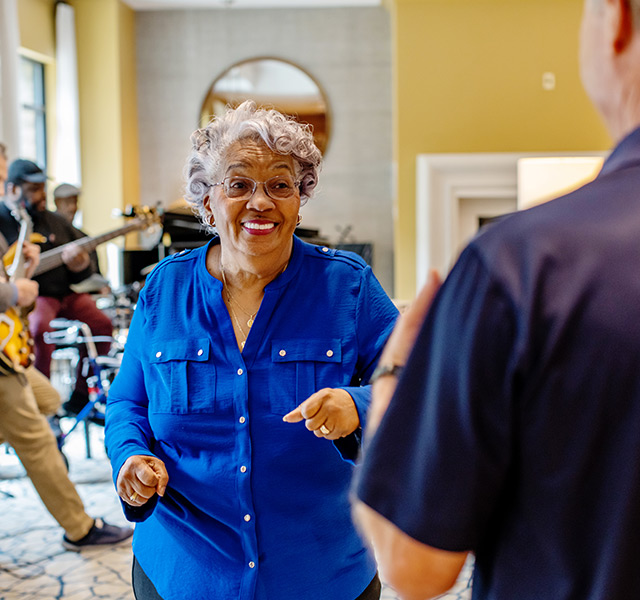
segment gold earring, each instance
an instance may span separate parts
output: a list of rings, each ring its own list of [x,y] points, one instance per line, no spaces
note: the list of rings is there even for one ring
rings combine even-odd
[[[298,227],[302,221],[302,215],[300,214],[298,214],[297,220],[296,227]]]

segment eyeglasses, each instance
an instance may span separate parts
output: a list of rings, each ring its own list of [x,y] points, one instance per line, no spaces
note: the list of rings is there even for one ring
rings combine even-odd
[[[242,201],[248,201],[254,194],[257,188],[258,184],[262,184],[267,195],[274,200],[284,200],[289,199],[296,194],[299,182],[295,181],[292,177],[285,175],[280,175],[271,178],[264,182],[259,182],[247,177],[234,176],[225,178],[223,181],[212,184],[212,186],[217,186],[222,185],[225,195],[230,199]]]

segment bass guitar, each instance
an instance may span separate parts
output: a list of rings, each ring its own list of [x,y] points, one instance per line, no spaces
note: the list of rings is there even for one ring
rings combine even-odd
[[[34,362],[33,348],[34,343],[28,327],[28,314],[33,308],[12,307],[4,313],[0,313],[0,373],[21,373]],[[95,237],[87,236],[41,253],[40,260],[33,276],[43,274],[64,264],[62,253],[65,248],[73,244],[91,252],[101,244],[133,231],[145,229],[161,221],[160,217],[154,209],[144,207],[135,209],[135,217],[126,225]],[[42,235],[32,233],[32,222],[26,210],[17,206],[12,213],[21,226],[18,240],[4,256],[4,265],[11,263],[6,269],[10,281],[24,276],[25,267],[22,250],[24,240],[39,243],[46,241]]]
[[[72,244],[80,247],[89,253],[96,249],[98,246],[117,237],[121,236],[133,231],[146,229],[155,224],[160,222],[160,218],[155,210],[147,207],[135,208],[135,216],[127,225],[94,237],[87,236],[41,253],[39,264],[34,273],[34,277],[43,274],[64,264],[62,257],[63,250]]]

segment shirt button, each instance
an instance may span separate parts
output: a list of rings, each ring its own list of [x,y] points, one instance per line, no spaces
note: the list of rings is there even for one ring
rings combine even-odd
[[[202,356],[203,354],[203,349],[199,349],[197,353],[198,356]]]
[[[252,561],[251,560],[248,564],[249,568],[253,569],[255,567],[255,563]]]
[[[323,247],[322,250],[324,252],[328,252],[329,248],[328,250],[328,247]]]
[[[279,351],[279,355],[283,357],[286,355],[286,350],[282,349]]]
[[[245,473],[247,471],[247,467],[244,465],[243,465],[240,467],[240,471],[243,473]]]
[[[243,373],[243,369],[239,368],[237,371],[238,376],[239,375],[242,375]]]
[[[247,514],[244,516],[244,520],[247,522],[249,522],[251,520],[251,516],[248,514]]]
[[[246,420],[244,416],[241,416],[239,419],[239,421],[242,425],[243,422],[244,424]]]
[[[161,357],[162,353],[161,351],[158,351],[155,356],[158,358]]]
[[[332,357],[334,354],[335,353],[331,350],[328,350],[326,353],[327,357]]]

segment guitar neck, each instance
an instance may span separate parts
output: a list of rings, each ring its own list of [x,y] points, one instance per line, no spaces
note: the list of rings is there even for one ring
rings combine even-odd
[[[41,253],[39,264],[35,271],[34,276],[37,276],[63,265],[62,254],[65,248],[72,244],[76,245],[90,253],[98,246],[110,240],[135,230],[141,229],[147,226],[148,222],[141,222],[139,220],[128,225],[95,237],[91,237],[87,236],[74,241]]]

